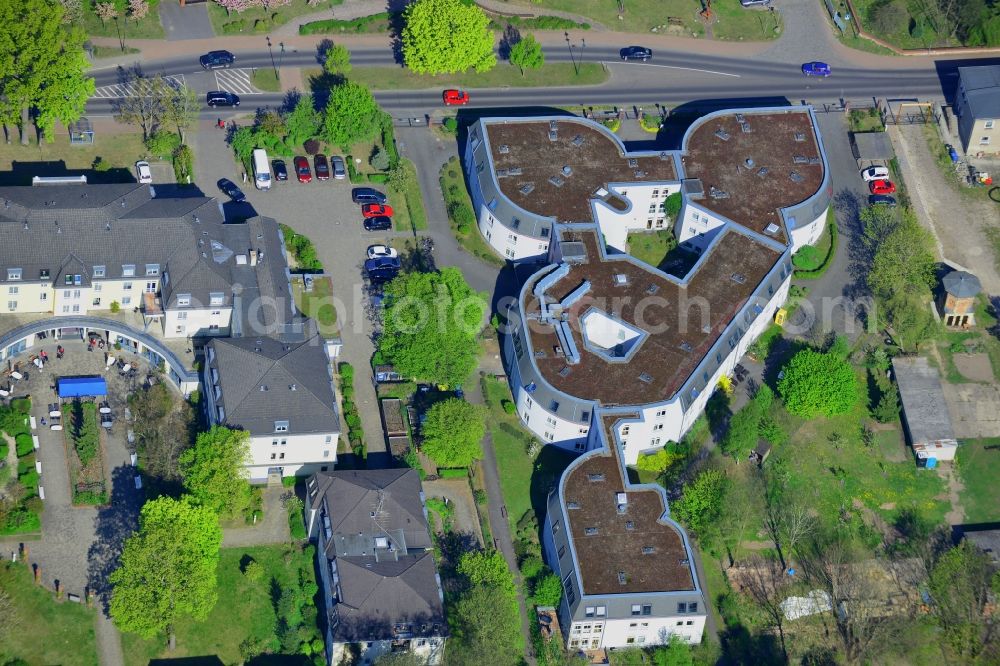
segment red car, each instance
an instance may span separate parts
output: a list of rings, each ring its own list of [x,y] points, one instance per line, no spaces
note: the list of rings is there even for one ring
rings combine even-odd
[[[870,183],[870,190],[872,194],[879,195],[889,195],[895,193],[896,189],[895,185],[891,181],[880,179],[879,180],[875,180]]]
[[[384,216],[393,217],[393,210],[391,206],[380,204],[371,203],[362,205],[362,211],[363,217],[368,218],[380,216]]]
[[[330,179],[330,171],[328,161],[325,155],[321,154],[316,154],[314,157],[314,166],[316,177],[319,180],[324,181]]]
[[[296,156],[293,161],[294,167],[297,178],[300,183],[310,183],[312,179],[309,163],[307,158],[303,156]]]
[[[466,91],[455,89],[448,89],[443,92],[443,100],[445,105],[466,105],[469,101],[469,95]]]

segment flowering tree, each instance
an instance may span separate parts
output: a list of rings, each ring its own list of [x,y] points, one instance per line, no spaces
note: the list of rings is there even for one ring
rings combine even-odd
[[[102,24],[114,19],[118,17],[118,12],[113,2],[98,2],[94,8],[95,12],[102,22]]]
[[[240,13],[248,9],[261,6],[262,4],[262,0],[215,0],[219,5],[226,9],[227,13],[228,14],[234,11]]]
[[[128,15],[136,21],[139,21],[146,17],[150,9],[150,7],[147,0],[129,0],[128,7]]]
[[[62,23],[72,23],[77,21],[82,18],[83,7],[82,4],[82,0],[59,0],[63,8],[63,14]]]

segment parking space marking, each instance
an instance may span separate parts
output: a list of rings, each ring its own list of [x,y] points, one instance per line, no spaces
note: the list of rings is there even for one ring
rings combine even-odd
[[[122,98],[132,94],[132,84],[113,84],[96,88],[92,98]],[[178,89],[185,84],[185,80],[184,75],[171,75],[163,77],[164,82],[171,88]]]
[[[224,69],[214,71],[218,90],[235,93],[241,95],[245,95],[264,94],[253,86],[251,77],[252,69]]]

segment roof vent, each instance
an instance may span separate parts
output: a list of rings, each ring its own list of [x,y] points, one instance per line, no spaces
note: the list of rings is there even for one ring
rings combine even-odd
[[[548,137],[551,142],[557,141],[558,137],[557,126],[556,121],[550,121],[550,128],[548,132]]]
[[[25,220],[23,226],[24,230],[29,230],[29,225],[27,220]]]
[[[731,135],[723,129],[721,128],[715,131],[714,135],[723,141],[728,141],[731,137]]]
[[[806,156],[798,155],[793,155],[793,164],[808,164],[809,160]]]
[[[651,383],[653,378],[652,377],[652,376],[645,372],[644,372],[640,374],[639,379],[644,382],[647,383]]]
[[[641,179],[645,177],[646,177],[647,173],[646,171],[636,169],[633,173],[634,177],[637,179]]]
[[[510,148],[508,144],[503,144],[499,145],[498,150],[500,154],[507,154],[510,152]]]
[[[738,273],[734,273],[731,275],[731,279],[738,284],[744,284],[746,281],[746,276],[742,274]]]
[[[655,284],[651,284],[646,290],[646,293],[652,295],[656,294],[659,290],[660,289],[659,285]]]
[[[106,225],[106,231],[111,231],[111,226],[110,222],[107,222]]]
[[[574,146],[578,147],[582,146],[584,142],[584,138],[579,134],[574,136],[571,142]]]
[[[289,385],[289,390],[292,391],[297,391],[297,385],[293,383],[294,384]]]
[[[795,132],[794,135],[794,140],[797,142],[804,142],[806,139],[806,134],[801,132]]]
[[[748,157],[745,161],[745,165],[748,169],[752,169],[753,168],[755,164],[753,159]]]
[[[593,536],[598,534],[598,528],[596,527],[586,527],[585,530],[585,535],[589,536]]]
[[[548,179],[551,184],[557,187],[561,187],[565,182],[563,178],[557,175],[554,175]]]
[[[521,194],[526,195],[530,194],[535,188],[534,183],[526,183],[520,187],[519,190]]]
[[[613,276],[615,286],[624,286],[628,284],[628,278],[627,274],[622,273],[618,273]]]
[[[605,475],[602,473],[593,473],[588,475],[588,480],[592,482],[601,482],[605,480]]]
[[[518,176],[523,174],[523,168],[518,166],[519,167],[511,167],[506,171],[508,171],[508,175],[513,176]]]
[[[724,199],[728,199],[730,195],[728,192],[719,189],[713,186],[710,189],[709,193],[711,198],[717,200]]]
[[[809,164],[812,165],[817,165],[821,163],[821,159],[818,155],[814,157],[810,157],[809,160]]]
[[[804,178],[798,172],[793,170],[789,175],[789,177],[794,183],[799,183],[803,182]]]
[[[628,161],[628,166],[633,169],[638,167],[638,159],[634,158],[629,158]]]
[[[749,123],[745,122],[746,121],[741,121],[740,123],[741,131],[744,133],[751,133],[751,129]]]
[[[268,389],[267,385],[265,385],[261,384],[259,390],[262,392],[266,392],[269,390]],[[260,349],[256,350],[259,351],[259,350]]]
[[[627,583],[627,577],[624,571],[618,571],[617,575],[619,584],[624,585]]]
[[[736,113],[735,116],[737,122],[742,123],[745,121],[745,115],[742,113]]]
[[[564,165],[561,170],[563,175],[568,177],[568,176],[572,175],[573,171],[572,167],[568,165]]]
[[[374,544],[374,548],[380,548],[385,549],[389,547],[389,542],[387,537],[381,536],[379,537],[375,537]]]
[[[498,178],[500,178],[505,177],[509,175],[509,169],[506,168],[496,169],[496,174]]]
[[[693,349],[692,345],[689,342],[685,341],[679,345],[682,350],[686,352],[690,353]]]
[[[774,223],[769,223],[764,230],[766,234],[770,235],[774,235],[779,231],[780,227]]]
[[[661,151],[659,154],[659,159],[663,161],[666,161],[670,159],[669,153],[665,151]]]
[[[642,554],[645,555],[649,555],[654,554],[655,550],[656,549],[652,546],[643,546],[642,549]]]
[[[570,509],[579,509],[580,507],[579,503],[575,501],[571,501],[567,502],[567,508]]]
[[[769,171],[770,170],[766,167],[761,167],[757,172],[758,177],[763,177],[767,175]]]
[[[634,521],[626,521],[625,526],[626,530],[627,530],[631,531],[635,529],[635,525]]]
[[[564,366],[558,373],[561,377],[565,377],[569,375],[571,371],[570,367],[568,366]]]
[[[545,351],[541,349],[539,349],[535,351],[535,358],[545,358],[547,355]]]

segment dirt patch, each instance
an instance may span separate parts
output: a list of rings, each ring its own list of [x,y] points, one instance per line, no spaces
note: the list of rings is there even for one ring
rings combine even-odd
[[[960,439],[967,438],[1000,437],[1000,387],[994,384],[965,383],[961,384],[953,384],[945,382],[942,386],[955,436]]]
[[[961,375],[971,381],[992,384],[995,380],[989,357],[986,353],[957,353],[952,355],[952,358],[956,368]]]
[[[448,500],[454,510],[453,519],[454,530],[460,533],[473,534],[480,544],[483,541],[473,495],[467,479],[438,479],[431,481],[424,481],[423,486],[426,496]]]
[[[922,125],[890,126],[889,131],[909,193],[913,200],[913,207],[920,222],[933,233],[942,257],[969,270],[979,278],[985,292],[989,294],[1000,294],[1000,280],[990,243],[986,236],[986,229],[1000,222],[1000,212],[995,204],[987,200],[972,199],[963,195],[955,186],[944,179],[930,151]]]

